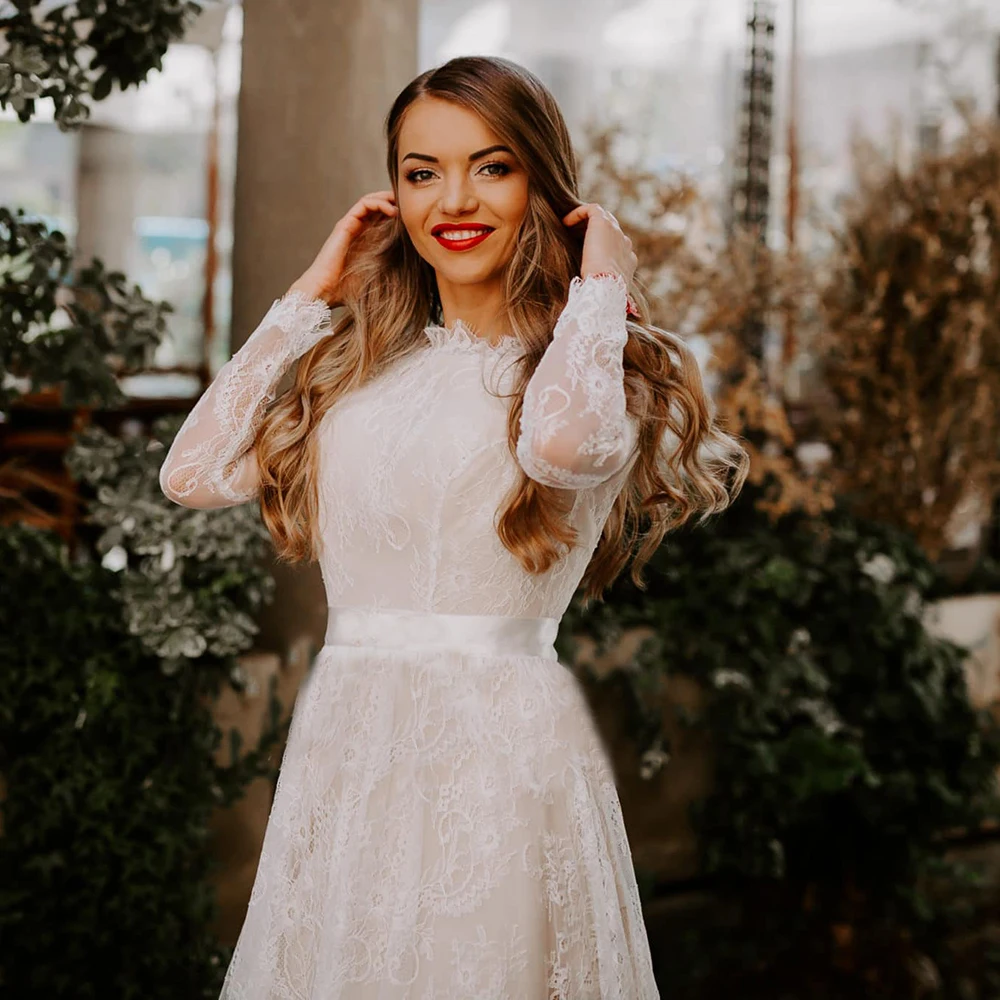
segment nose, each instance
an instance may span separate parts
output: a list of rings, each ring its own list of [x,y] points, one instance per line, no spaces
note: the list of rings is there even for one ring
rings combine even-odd
[[[478,209],[478,201],[467,176],[464,171],[460,174],[454,174],[446,178],[441,193],[438,206],[441,214],[455,216],[472,213]]]

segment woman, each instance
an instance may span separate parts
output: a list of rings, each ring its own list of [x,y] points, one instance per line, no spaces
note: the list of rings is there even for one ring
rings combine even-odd
[[[711,422],[695,362],[677,339],[650,326],[627,294],[637,258],[613,217],[597,205],[579,203],[570,135],[551,95],[534,76],[504,59],[460,58],[419,76],[398,97],[387,119],[389,190],[364,196],[336,226],[315,260],[218,375],[178,433],[160,474],[164,492],[179,504],[211,508],[258,498],[281,558],[320,560],[329,604],[328,638],[298,699],[247,916],[222,992],[230,1000],[403,1000],[599,1000],[644,1000],[658,996],[613,775],[578,683],[552,647],[561,615],[581,582],[597,598],[631,557],[640,511],[651,521],[633,566],[633,578],[671,525],[724,508],[743,480],[746,455]],[[297,358],[295,385],[270,406],[280,377]]]

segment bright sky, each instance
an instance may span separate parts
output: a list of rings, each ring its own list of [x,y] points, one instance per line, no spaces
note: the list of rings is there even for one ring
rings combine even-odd
[[[743,49],[747,0],[636,0],[594,27],[610,62],[662,63],[678,57],[716,67],[725,49]],[[931,37],[940,30],[943,15],[965,7],[980,15],[984,24],[1000,32],[1000,0],[910,0],[799,0],[800,51],[819,54]],[[458,54],[500,54],[509,43],[516,50],[517,44],[509,38],[511,24],[510,0],[487,0],[473,5],[458,19],[437,54],[439,61]],[[775,41],[779,52],[788,46],[791,0],[777,0],[775,5],[778,28]]]

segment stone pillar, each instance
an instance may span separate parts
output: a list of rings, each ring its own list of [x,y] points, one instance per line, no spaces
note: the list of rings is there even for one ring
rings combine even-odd
[[[394,96],[417,74],[419,0],[245,0],[234,221],[232,346],[235,351],[247,338],[269,306],[308,265],[338,219],[363,193],[387,187],[382,126]],[[325,620],[325,602],[317,568],[278,568],[278,598],[262,619],[261,645],[284,651],[305,630],[320,644]]]
[[[241,347],[268,307],[307,266],[335,223],[362,193],[387,186],[381,125],[393,98],[417,72],[418,0],[245,0],[234,217],[232,350]],[[327,608],[318,569],[274,565],[278,585],[275,601],[262,617],[256,650],[241,657],[241,664],[254,683],[254,696],[225,692],[215,707],[216,719],[225,731],[235,726],[242,733],[245,747],[254,747],[262,729],[270,679],[278,679],[278,697],[288,710],[307,671],[311,652],[322,643]],[[215,882],[220,911],[217,933],[225,943],[233,945],[243,922],[269,812],[272,790],[268,782],[258,781],[240,802],[212,818],[220,865]]]
[[[134,241],[133,227],[143,174],[142,167],[137,161],[135,136],[128,132],[98,124],[87,124],[80,130],[77,172],[77,230],[74,242],[74,251],[80,261],[89,263],[91,257],[99,257],[108,268],[129,271]]]
[[[234,233],[233,349],[241,345],[271,302],[303,271],[343,213],[363,193],[388,186],[384,164],[383,120],[394,97],[417,72],[418,0],[245,0]]]

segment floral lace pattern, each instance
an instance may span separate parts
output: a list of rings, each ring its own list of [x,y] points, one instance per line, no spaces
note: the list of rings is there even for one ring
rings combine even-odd
[[[224,1000],[363,1000],[652,1000],[657,997],[626,837],[611,770],[574,676],[557,662],[529,656],[471,657],[460,652],[385,654],[325,647],[300,693],[247,917],[223,990]]]
[[[623,467],[635,445],[634,424],[627,419],[622,350],[626,341],[626,286],[623,277],[609,275],[598,278],[573,280],[568,304],[557,323],[552,340],[526,387],[517,452],[518,461],[531,477],[549,486],[577,489],[597,486]]]
[[[221,370],[185,420],[168,453],[160,472],[160,484],[165,496],[187,506],[214,507],[248,501],[256,495],[258,487],[255,461],[249,449],[267,404],[273,400],[275,388],[289,365],[330,332],[330,309],[323,303],[295,291],[275,302],[251,337]]]
[[[326,645],[298,697],[247,917],[222,991],[225,1000],[652,1000],[658,996],[614,776],[576,677],[557,660],[521,653]],[[425,328],[426,340],[370,381],[335,401],[316,428],[319,557],[328,605],[434,614],[561,618],[575,592],[630,468],[630,434],[621,384],[625,291],[612,279],[575,281],[556,334],[531,377],[516,457],[507,444],[508,398],[521,356],[513,337],[489,344],[461,325]],[[179,503],[210,507],[250,499],[257,488],[252,435],[284,369],[330,330],[326,306],[286,295],[221,372],[182,428],[160,473],[165,492]],[[528,574],[500,541],[495,526],[501,502],[520,474],[519,463],[532,475],[574,490],[570,516],[578,538],[544,574]]]

